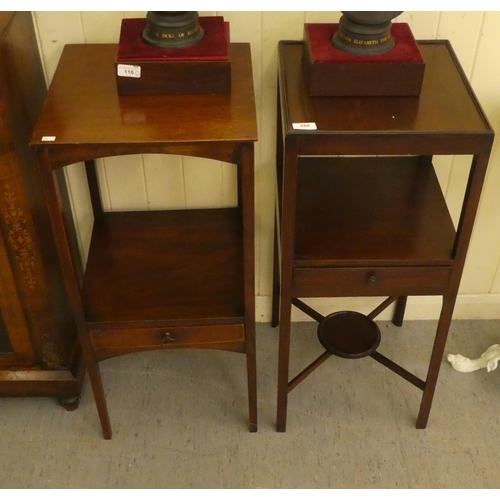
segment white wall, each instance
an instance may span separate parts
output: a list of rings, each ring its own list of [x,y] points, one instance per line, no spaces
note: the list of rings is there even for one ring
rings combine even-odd
[[[251,43],[260,142],[256,146],[256,272],[257,321],[270,321],[270,305],[275,182],[274,169],[276,106],[277,45],[279,40],[302,38],[303,26],[305,22],[337,22],[341,12],[200,12],[200,15],[222,15],[230,24],[231,41]],[[227,206],[236,202],[234,170],[220,162],[188,158],[137,155],[100,161],[98,169],[104,207],[109,210],[148,209],[178,207]],[[497,54],[500,43],[500,12],[419,12],[403,12],[397,22],[408,22],[416,39],[449,39],[494,129],[498,132],[500,124],[500,59]],[[500,318],[500,157],[496,140],[455,310],[455,318]],[[36,12],[34,14],[47,81],[51,80],[64,45],[68,43],[117,43],[122,19],[126,17],[144,17],[146,12]],[[83,256],[87,250],[92,227],[92,217],[82,164],[66,169]],[[453,218],[457,220],[469,166],[462,158],[442,157],[437,160],[436,169]],[[366,313],[377,303],[377,299],[319,299],[311,301],[324,315],[337,309],[354,308]],[[441,301],[434,297],[410,298],[406,317],[416,319],[437,318]],[[294,319],[309,319],[295,311]],[[388,310],[382,318],[391,316]]]

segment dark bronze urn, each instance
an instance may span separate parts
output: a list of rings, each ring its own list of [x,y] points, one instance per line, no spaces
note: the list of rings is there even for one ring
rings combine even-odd
[[[146,17],[147,21],[147,25],[143,32],[142,37],[144,42],[154,47],[165,49],[172,49],[190,47],[200,42],[204,36],[204,31],[198,22],[198,12],[194,11],[149,11]]]
[[[395,45],[395,41],[391,34],[392,20],[403,12],[389,11],[342,11],[342,16],[339,22],[339,28],[332,37],[331,42],[334,47],[345,52],[360,55],[377,55],[385,53],[393,49]]]

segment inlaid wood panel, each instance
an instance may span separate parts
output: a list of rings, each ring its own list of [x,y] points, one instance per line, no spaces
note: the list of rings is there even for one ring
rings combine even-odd
[[[44,194],[39,178],[33,151],[29,146],[29,138],[46,95],[46,89],[32,16],[29,11],[1,12],[0,13],[0,396],[56,396],[62,398],[75,398],[79,395],[83,373],[78,370],[78,348],[75,342],[75,328],[68,305],[46,208]],[[65,193],[61,190],[62,210],[69,210]]]

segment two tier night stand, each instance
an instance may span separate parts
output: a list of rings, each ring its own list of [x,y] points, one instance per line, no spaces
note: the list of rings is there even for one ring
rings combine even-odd
[[[418,42],[426,65],[421,95],[410,97],[309,97],[303,71],[303,42],[283,41],[279,45],[279,79],[277,156],[278,202],[273,295],[273,325],[279,325],[279,351],[277,417],[277,431],[286,431],[288,393],[332,354],[348,358],[371,356],[424,392],[416,423],[417,429],[426,427],[493,140],[494,135],[448,41]],[[378,352],[380,333],[373,318],[395,301],[394,323],[402,325],[407,296],[413,295],[442,295],[442,306],[426,378],[422,380]],[[472,163],[457,229],[453,224],[433,166],[433,155],[472,155]],[[290,380],[289,372],[291,311],[293,304],[319,322],[318,340],[325,349],[325,353]],[[365,315],[352,311],[339,311],[324,317],[301,299],[310,297],[355,297],[388,297],[372,313]]]
[[[232,82],[230,95],[148,95],[118,96],[114,64],[118,45],[106,44],[66,45],[51,84],[43,110],[33,133],[31,144],[36,148],[52,225],[57,239],[57,250],[63,266],[65,282],[77,323],[84,361],[89,374],[104,435],[111,439],[111,429],[98,362],[111,357],[144,350],[182,348],[206,348],[239,352],[246,355],[247,363],[250,431],[257,430],[255,335],[254,238],[254,143],[257,139],[257,130],[250,48],[249,44],[230,44]],[[141,153],[175,154],[215,159],[235,164],[238,174],[238,206],[231,208],[145,211],[141,212],[106,212],[102,210],[94,158]],[[62,174],[64,166],[85,161],[95,221],[86,269],[80,273],[71,215],[61,209],[66,188]]]

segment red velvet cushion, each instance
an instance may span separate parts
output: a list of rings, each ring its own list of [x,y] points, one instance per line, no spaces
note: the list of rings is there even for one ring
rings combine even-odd
[[[164,49],[152,47],[142,41],[142,34],[147,22],[145,18],[123,19],[121,29],[117,58],[117,62],[136,61],[157,61],[168,60],[191,61],[228,61],[229,41],[229,23],[224,22],[223,16],[213,16],[211,17],[199,17],[199,24],[205,31],[205,36],[199,43],[191,47],[174,49]]]
[[[344,63],[375,62],[404,62],[423,63],[423,58],[419,50],[412,33],[407,23],[393,23],[391,29],[391,33],[396,42],[395,47],[390,51],[384,54],[367,56],[363,56],[347,53],[336,48],[331,44],[330,40],[333,35],[339,28],[339,24],[313,23],[311,24],[306,24],[307,35],[309,40],[313,62],[318,63],[340,62]]]

